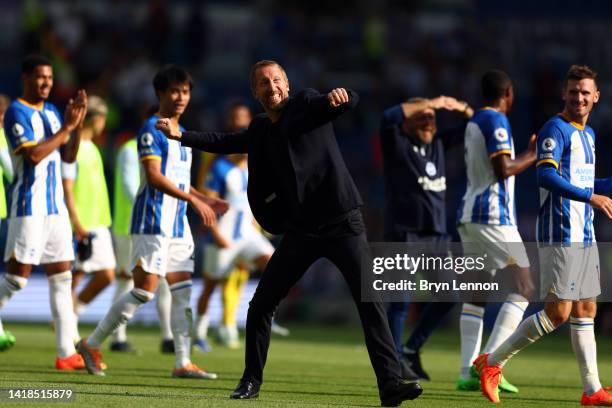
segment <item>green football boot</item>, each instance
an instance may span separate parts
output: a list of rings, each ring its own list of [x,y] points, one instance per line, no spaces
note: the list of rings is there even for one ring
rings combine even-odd
[[[10,348],[16,343],[16,339],[14,335],[8,331],[6,331],[2,334],[0,334],[0,351],[4,351]]]

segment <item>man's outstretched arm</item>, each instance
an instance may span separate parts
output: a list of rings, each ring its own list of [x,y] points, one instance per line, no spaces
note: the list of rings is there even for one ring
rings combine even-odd
[[[352,90],[347,88],[336,88],[326,94],[322,94],[313,89],[308,89],[304,91],[304,96],[308,108],[308,112],[312,119],[325,122],[334,120],[341,115],[357,106],[359,99],[358,93]]]
[[[180,141],[182,145],[213,153],[224,154],[248,153],[249,130],[237,132],[206,132],[188,131],[182,132],[171,125],[170,119],[166,118],[162,118],[157,121],[156,128],[161,131],[170,139]]]

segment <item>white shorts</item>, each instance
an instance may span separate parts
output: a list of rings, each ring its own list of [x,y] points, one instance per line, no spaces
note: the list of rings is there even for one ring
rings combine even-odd
[[[598,249],[596,244],[585,247],[579,244],[574,244],[570,247],[565,247],[558,244],[554,246],[544,246],[539,248],[541,293],[541,299],[544,300],[549,293],[556,295],[559,299],[575,301],[594,298],[601,294],[600,266]]]
[[[114,246],[116,258],[116,268],[118,273],[123,272],[128,276],[131,276],[132,269],[131,268],[131,237],[128,235],[118,235],[114,234],[113,236]]]
[[[191,235],[180,238],[167,237],[158,235],[135,234],[131,236],[132,243],[131,270],[138,265],[146,272],[162,276],[172,272],[194,272],[194,244]]]
[[[95,235],[91,242],[92,248],[92,254],[90,258],[83,262],[79,261],[78,255],[75,264],[75,270],[87,273],[95,272],[109,269],[114,270],[116,266],[116,262],[111,235],[109,229],[105,227],[101,227],[91,230]]]
[[[243,264],[248,267],[252,267],[255,260],[264,255],[272,255],[274,248],[266,238],[261,233],[256,233],[232,243],[229,248],[220,248],[214,244],[206,245],[204,256],[204,275],[210,279],[219,280],[226,279],[237,264]]]
[[[47,216],[32,216],[16,217],[8,219],[8,230],[4,258],[5,262],[14,257],[19,263],[32,265],[47,264],[74,260],[74,253],[70,220],[67,215],[49,215]]]
[[[531,266],[520,234],[516,226],[500,225],[490,225],[471,223],[459,224],[458,230],[462,243],[467,243],[470,250],[476,250],[482,254],[486,254],[485,268],[492,273],[508,266],[515,265],[524,268]]]

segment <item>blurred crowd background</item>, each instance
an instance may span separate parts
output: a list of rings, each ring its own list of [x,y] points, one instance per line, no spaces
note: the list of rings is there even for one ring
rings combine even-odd
[[[362,98],[357,110],[337,121],[336,129],[341,150],[366,203],[364,210],[370,241],[381,241],[384,197],[378,127],[384,109],[414,96],[433,97],[442,94],[462,99],[476,107],[481,105],[479,83],[482,73],[491,67],[506,70],[514,81],[516,100],[510,117],[518,152],[526,148],[528,137],[563,107],[560,95],[563,77],[571,63],[587,64],[600,73],[599,84],[602,96],[589,122],[598,135],[597,175],[612,175],[612,165],[605,159],[612,150],[612,53],[607,39],[612,38],[612,3],[603,1],[531,1],[499,2],[480,0],[355,1],[343,2],[283,0],[230,1],[92,0],[84,1],[30,0],[18,1],[0,0],[0,91],[14,98],[20,94],[20,60],[27,53],[38,52],[52,58],[56,80],[51,100],[61,108],[79,87],[103,97],[110,106],[109,124],[100,145],[104,153],[108,184],[112,184],[115,155],[120,144],[137,133],[144,115],[156,104],[151,79],[159,67],[170,62],[185,66],[196,78],[191,103],[183,122],[186,128],[213,130],[223,128],[225,111],[235,102],[246,102],[256,112],[260,111],[249,93],[248,70],[257,59],[277,59],[286,69],[293,92],[309,86],[324,91],[340,86],[355,89]],[[520,232],[526,241],[534,241],[538,199],[534,168],[517,177],[517,203]],[[465,188],[463,153],[461,146],[449,153],[447,172],[449,226],[454,231],[456,209]],[[330,293],[330,304],[319,308],[332,307],[341,277],[322,267],[312,272],[288,299],[306,299],[308,293]],[[596,228],[599,241],[612,241],[612,222],[597,222]],[[438,115],[439,130],[457,124],[457,116],[443,112]],[[194,176],[199,172],[195,161]],[[610,265],[612,259],[601,259]]]

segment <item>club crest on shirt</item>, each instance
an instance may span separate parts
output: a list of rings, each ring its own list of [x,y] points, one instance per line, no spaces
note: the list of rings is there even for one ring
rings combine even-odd
[[[147,132],[143,134],[141,138],[141,145],[144,146],[150,146],[154,143],[153,142],[154,139],[152,134],[148,132]]]
[[[541,146],[543,151],[549,151],[549,152],[554,150],[556,146],[556,143],[554,139],[552,138],[545,138],[542,142]]]
[[[25,131],[24,127],[20,124],[19,123],[15,123],[12,128],[12,134],[18,137],[24,135]]]
[[[425,171],[428,176],[433,177],[435,174],[436,176],[437,170],[435,165],[433,162],[429,161],[426,165],[425,167]]]
[[[494,135],[496,139],[500,142],[504,142],[508,140],[509,137],[508,134],[507,130],[503,128],[499,128],[495,130]]]

